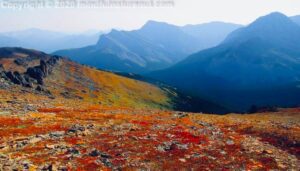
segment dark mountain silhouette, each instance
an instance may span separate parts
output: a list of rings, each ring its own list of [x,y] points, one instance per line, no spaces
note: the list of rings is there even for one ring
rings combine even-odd
[[[14,47],[3,47],[5,48],[0,48],[0,58],[20,58],[24,57],[25,58],[24,56],[35,57],[42,59],[50,56],[46,54],[46,53],[31,49],[27,49]]]
[[[300,90],[298,86],[300,79],[300,27],[283,14],[279,13],[274,13],[260,18],[246,27],[237,30],[232,33],[217,47],[205,50],[190,56],[185,60],[168,69],[149,74],[153,77],[166,82],[190,93],[198,94],[198,96],[205,96],[220,103],[237,110],[245,110],[252,105],[280,105],[284,106],[291,105],[295,105],[300,103]]]
[[[188,29],[161,22],[149,21],[141,29],[132,31],[121,31],[113,30],[108,34],[102,35],[96,45],[77,49],[63,50],[55,52],[54,54],[68,56],[72,59],[79,62],[100,68],[110,70],[126,72],[143,73],[150,71],[166,68],[178,62],[183,59],[188,55],[205,48],[208,46],[201,36],[195,36],[195,31],[199,28]],[[228,32],[221,31],[222,27],[218,25],[220,29],[216,29],[212,31],[220,31],[220,34],[228,34]],[[206,40],[209,42],[215,42],[211,44],[217,44],[219,40],[212,39],[214,40]],[[224,27],[228,30],[227,25],[233,25],[231,24],[224,24]],[[208,36],[204,38],[210,39],[210,37]],[[234,30],[235,26],[231,29]]]

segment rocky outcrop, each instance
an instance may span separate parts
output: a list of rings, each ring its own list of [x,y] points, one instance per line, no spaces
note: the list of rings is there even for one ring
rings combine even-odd
[[[28,68],[26,72],[27,75],[28,73],[28,75],[36,80],[38,84],[43,85],[44,83],[43,78],[45,77],[43,72],[40,68],[39,65],[38,67]]]
[[[7,78],[12,82],[15,84],[21,85],[25,87],[33,87],[33,84],[29,76],[22,74],[21,74],[18,72],[17,71],[13,72],[9,71],[10,72],[5,72],[6,78]]]
[[[28,68],[25,74],[26,74],[35,79],[39,85],[44,85],[44,78],[46,77],[52,72],[53,68],[58,61],[59,59],[59,57],[55,56],[51,58],[47,61],[47,62],[43,60],[40,61],[40,65],[38,66]]]
[[[36,90],[39,91],[45,91],[42,85],[44,85],[44,78],[46,78],[52,72],[53,68],[57,63],[60,57],[56,56],[52,56],[48,61],[42,60],[40,61],[40,65],[34,67],[30,67],[26,69],[28,70],[23,74],[22,74],[17,71],[11,72],[13,71],[5,71],[5,70],[2,64],[0,64],[0,78],[3,78],[8,81],[12,83],[26,87],[32,88],[35,82],[39,85]],[[20,60],[15,60],[18,64],[23,65],[24,63]]]

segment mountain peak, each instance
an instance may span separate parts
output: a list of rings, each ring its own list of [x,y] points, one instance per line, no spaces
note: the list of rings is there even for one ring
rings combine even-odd
[[[273,12],[269,14],[264,17],[270,16],[268,17],[288,17],[286,15],[280,12]]]
[[[167,27],[176,27],[173,25],[169,24],[165,22],[161,22],[152,20],[150,20],[140,29],[158,29],[164,27],[164,28]]]
[[[120,32],[122,32],[116,29],[112,29],[108,34],[115,34]]]
[[[145,26],[150,25],[154,25],[167,24],[167,23],[153,20],[150,20],[146,22]]]
[[[250,25],[262,23],[276,22],[280,24],[283,24],[280,22],[286,22],[290,20],[287,16],[279,12],[275,12],[271,13],[265,16],[263,16],[259,18]]]
[[[278,12],[274,12],[264,16],[263,16],[257,19],[249,25],[248,26],[235,31],[228,36],[224,42],[226,43],[233,42],[243,42],[253,38],[257,38],[261,39],[266,40],[269,42],[281,42],[287,40],[291,40],[295,41],[299,38],[300,32],[299,26],[290,19],[290,18],[283,14]],[[293,39],[289,38],[290,35],[293,35]],[[290,34],[285,34],[288,33]]]
[[[292,23],[290,19],[285,15],[279,12],[274,12],[264,16],[263,16],[254,21],[253,23],[248,26],[253,27],[269,27],[267,28],[274,27],[280,27],[291,24]]]

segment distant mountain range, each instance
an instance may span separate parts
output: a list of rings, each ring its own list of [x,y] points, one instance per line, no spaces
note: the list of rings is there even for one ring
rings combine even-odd
[[[177,26],[166,23],[153,21],[148,21],[141,29],[132,31],[121,31],[113,30],[108,34],[101,35],[100,39],[96,45],[75,49],[63,50],[55,52],[54,54],[67,56],[76,61],[103,69],[118,71],[138,73],[143,73],[155,70],[166,68],[180,61],[190,54],[194,53],[205,48],[215,46],[221,42],[230,32],[242,26],[229,23],[211,23],[200,25],[189,25],[182,27]]]
[[[168,69],[151,73],[150,76],[177,87],[189,93],[197,94],[199,96],[206,97],[220,104],[223,104],[232,109],[245,111],[252,105],[272,105],[291,106],[300,104],[300,70],[300,26],[296,24],[288,17],[280,13],[273,13],[258,19],[246,27],[238,29],[230,34],[221,44],[216,47],[204,50],[194,54]]]
[[[0,47],[20,47],[41,50],[49,53],[56,51],[60,49],[71,48],[77,48],[89,45],[95,44],[102,33],[100,31],[96,32],[76,34],[70,34],[64,33],[45,30],[38,29],[30,29],[18,31],[10,32],[0,33]]]

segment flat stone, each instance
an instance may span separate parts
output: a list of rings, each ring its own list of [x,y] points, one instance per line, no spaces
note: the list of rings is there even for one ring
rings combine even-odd
[[[46,145],[45,147],[48,149],[54,149],[55,147],[55,145]]]
[[[61,137],[65,135],[65,132],[63,131],[55,131],[57,132],[53,132],[49,134],[51,138],[52,137],[57,137],[55,138]]]
[[[42,140],[42,138],[35,137],[35,138],[30,139],[29,142],[34,144],[35,143],[36,143]]]
[[[179,161],[184,162],[186,162],[186,159],[182,158],[180,158]]]
[[[272,154],[274,152],[271,150],[264,150],[264,152],[268,154]]]
[[[227,140],[226,143],[228,145],[234,145],[235,144],[233,140]]]

